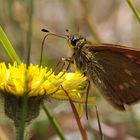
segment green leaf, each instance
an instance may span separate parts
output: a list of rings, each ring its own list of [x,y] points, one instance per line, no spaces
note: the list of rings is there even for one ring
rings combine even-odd
[[[16,61],[19,65],[21,62],[20,58],[19,58],[14,49],[7,37],[1,26],[0,27],[0,41],[2,44],[7,53],[14,63]]]

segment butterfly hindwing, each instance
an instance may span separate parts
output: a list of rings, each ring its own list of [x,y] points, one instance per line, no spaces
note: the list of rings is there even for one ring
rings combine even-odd
[[[121,110],[125,110],[124,105],[127,104],[129,105],[132,104],[140,99],[140,65],[136,63],[128,57],[127,56],[127,55],[136,57],[138,57],[133,55],[135,54],[129,54],[126,50],[124,54],[122,49],[119,53],[119,50],[115,51],[114,51],[107,49],[103,49],[99,51],[95,50],[93,45],[93,47],[94,48],[87,50],[91,52],[93,57],[90,59],[93,59],[89,61],[88,68],[86,73],[87,75],[99,89],[104,97],[108,100],[109,100],[112,105]]]

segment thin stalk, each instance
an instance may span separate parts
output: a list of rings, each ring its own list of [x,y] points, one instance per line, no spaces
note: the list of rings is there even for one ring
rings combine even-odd
[[[140,22],[140,14],[131,2],[130,0],[126,0],[128,4],[132,10],[136,17],[139,22]]]
[[[27,9],[29,16],[28,24],[27,39],[27,48],[28,46],[27,55],[27,67],[30,63],[30,58],[31,50],[32,36],[32,25],[33,11],[33,0],[27,0]]]
[[[63,132],[60,127],[56,120],[48,108],[48,107],[43,104],[42,105],[43,109],[48,117],[48,118],[50,122],[53,126],[54,128],[61,140],[66,140],[66,139]]]

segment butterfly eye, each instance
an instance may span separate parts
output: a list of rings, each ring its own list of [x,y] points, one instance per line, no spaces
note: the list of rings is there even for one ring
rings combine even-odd
[[[78,38],[73,36],[71,39],[71,44],[74,46],[76,46],[78,39]]]

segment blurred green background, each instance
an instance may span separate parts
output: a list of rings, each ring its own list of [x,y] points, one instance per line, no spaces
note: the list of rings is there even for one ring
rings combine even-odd
[[[32,5],[30,4],[31,0],[0,0],[0,24],[6,33],[13,46],[15,47],[16,51],[22,60],[26,63],[28,55],[28,50],[31,40],[31,51],[30,56],[32,64],[39,64],[40,58],[40,53],[42,41],[45,33],[41,32],[42,27],[59,34],[66,34],[66,29],[68,29],[70,33],[79,33],[94,43],[104,42],[108,43],[117,44],[138,48],[140,47],[140,38],[139,40],[140,32],[140,24],[134,14],[125,0],[75,0],[32,0]],[[101,121],[102,129],[106,140],[136,140],[140,139],[140,113],[139,104],[129,107],[127,112],[120,112],[111,107],[99,94],[96,94],[96,90],[92,88],[89,94],[97,96],[97,104]],[[65,135],[68,140],[77,140],[81,139],[74,117],[69,104],[62,101],[54,101],[49,100],[47,103],[50,107],[61,126]],[[67,47],[66,41],[60,38],[56,38],[55,36],[49,36],[45,43],[43,59],[43,65],[54,68],[60,57],[64,57],[71,56],[70,48]],[[42,110],[40,115],[34,122],[31,127],[33,136],[31,136],[30,140],[58,140],[59,138],[48,121]],[[84,115],[82,121],[88,131],[89,140],[95,140],[99,139],[99,133],[95,111],[95,108],[90,108],[88,121]],[[0,112],[0,140],[9,140],[14,139],[12,123],[9,119],[4,116],[2,103],[1,101]],[[1,46],[0,48],[0,61],[5,61],[9,62],[11,61]],[[134,0],[132,1],[136,8],[140,12],[140,0]]]

